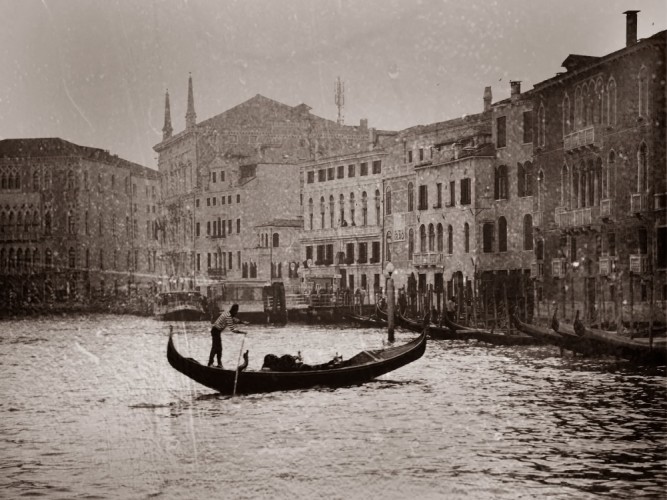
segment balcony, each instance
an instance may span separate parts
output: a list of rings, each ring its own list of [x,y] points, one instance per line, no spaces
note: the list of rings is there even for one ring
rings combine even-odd
[[[561,229],[582,229],[591,226],[600,213],[600,208],[596,207],[588,207],[565,211],[555,213],[557,226]]]
[[[567,265],[567,261],[563,258],[553,258],[552,261],[552,266],[551,271],[552,277],[557,278],[564,278],[566,273]]]
[[[445,262],[446,254],[442,252],[429,252],[425,253],[415,253],[413,256],[413,266],[430,266],[443,265]]]
[[[543,226],[543,212],[539,211],[540,212],[533,212],[532,217],[533,215],[533,226],[537,228],[539,228]]]
[[[600,202],[600,214],[601,218],[606,219],[607,219],[611,218],[612,212],[612,199],[602,199]]]
[[[648,209],[647,202],[647,197],[645,193],[632,193],[631,196],[631,213],[636,214],[644,212]]]
[[[604,256],[599,258],[598,265],[598,274],[601,276],[609,276],[615,271],[616,267],[616,257]]]
[[[631,273],[639,274],[643,274],[647,272],[648,268],[648,259],[647,255],[641,254],[635,254],[629,256],[629,265]]]
[[[564,136],[564,150],[567,152],[572,152],[579,149],[587,147],[599,147],[596,143],[596,135],[600,136],[599,132],[596,134],[595,126],[591,126]]]
[[[208,268],[207,273],[208,277],[212,279],[222,279],[226,277],[226,269],[222,268]]]
[[[535,262],[531,263],[531,278],[538,279],[542,279],[544,276],[544,262],[540,261],[539,262]]]

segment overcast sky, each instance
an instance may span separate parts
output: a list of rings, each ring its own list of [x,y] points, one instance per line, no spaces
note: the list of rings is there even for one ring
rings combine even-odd
[[[315,114],[335,121],[334,82],[339,75],[345,83],[345,124],[358,124],[360,118],[368,118],[370,127],[395,130],[481,111],[484,86],[492,85],[494,101],[509,96],[509,80],[521,80],[523,91],[556,73],[569,53],[601,56],[625,45],[625,10],[639,10],[638,37],[645,38],[667,27],[665,0],[466,0],[237,0],[186,1],[168,0],[0,0],[0,138],[59,137],[79,144],[107,149],[124,158],[153,168],[158,164],[152,147],[160,141],[164,115],[164,92],[169,88],[174,132],[184,129],[188,72],[192,72],[197,120],[202,121],[259,94],[290,105],[307,103]]]

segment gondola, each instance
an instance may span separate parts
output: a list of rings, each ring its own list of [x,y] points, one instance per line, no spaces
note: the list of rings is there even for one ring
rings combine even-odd
[[[259,393],[311,388],[318,386],[337,387],[361,384],[406,365],[418,359],[424,354],[426,346],[427,329],[424,329],[419,337],[403,345],[383,349],[363,351],[349,359],[332,366],[331,363],[311,366],[307,369],[291,371],[240,371],[205,366],[194,359],[185,357],[176,350],[173,339],[173,332],[170,332],[167,349],[167,360],[173,368],[200,384],[224,394],[233,394],[236,377],[236,393],[240,394]]]
[[[431,323],[429,326],[429,337],[438,340],[457,340],[461,339],[465,340],[465,338],[452,333],[446,328],[435,325]],[[423,322],[411,319],[404,316],[398,311],[396,311],[395,320],[396,325],[400,326],[408,330],[415,332],[421,332],[423,328]],[[377,306],[376,316],[387,322],[387,312]]]
[[[522,333],[518,335],[514,334],[508,334],[490,331],[490,330],[467,327],[456,323],[448,317],[448,314],[444,314],[442,321],[444,325],[458,336],[476,340],[494,345],[529,345],[544,344],[545,340],[541,338]]]
[[[664,364],[667,360],[667,347],[664,342],[654,342],[652,346],[648,343],[620,336],[614,333],[589,327],[580,322],[574,326],[574,334],[588,340],[597,345],[600,351],[605,354],[635,362],[651,364]]]
[[[343,319],[353,322],[362,326],[375,327],[386,327],[386,321],[376,316],[362,316],[352,313],[346,312],[342,314]]]
[[[667,349],[664,343],[657,343],[651,348],[647,343],[621,338],[617,335],[584,327],[580,335],[576,333],[572,325],[559,323],[557,332],[553,329],[527,324],[520,321],[516,316],[512,316],[513,323],[519,330],[527,334],[545,339],[550,343],[567,350],[585,355],[602,355],[620,358],[639,363],[654,364],[666,363],[667,357]]]

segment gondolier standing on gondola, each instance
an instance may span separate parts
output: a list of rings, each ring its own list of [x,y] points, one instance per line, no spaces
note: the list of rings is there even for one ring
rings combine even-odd
[[[208,364],[208,366],[212,366],[215,357],[217,357],[217,367],[222,369],[222,364],[221,360],[222,356],[222,350],[221,333],[228,328],[231,332],[242,334],[246,333],[236,329],[235,325],[240,323],[247,325],[248,323],[242,321],[236,317],[239,309],[238,304],[233,304],[228,312],[224,312],[220,315],[212,326],[211,330],[212,344]]]

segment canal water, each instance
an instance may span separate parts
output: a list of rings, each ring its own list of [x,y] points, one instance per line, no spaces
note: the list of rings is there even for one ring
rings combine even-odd
[[[560,358],[552,347],[491,347],[474,343],[430,341],[423,359],[359,387],[288,392],[230,398],[215,394],[173,370],[166,361],[168,325],[148,318],[94,315],[69,318],[53,317],[0,323],[0,497],[5,498],[290,498],[470,498],[479,499],[664,498],[667,485],[667,403],[664,371],[640,369],[612,361]],[[285,328],[250,326],[243,346],[250,350],[250,368],[259,368],[264,355],[302,352],[305,362],[329,361],[337,352],[348,358],[363,348],[382,347],[385,332],[348,326],[289,325]],[[206,323],[174,323],[178,350],[205,363],[211,344]],[[234,367],[244,337],[225,333],[223,364]],[[405,341],[416,334],[397,331],[397,342]]]

